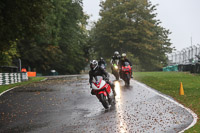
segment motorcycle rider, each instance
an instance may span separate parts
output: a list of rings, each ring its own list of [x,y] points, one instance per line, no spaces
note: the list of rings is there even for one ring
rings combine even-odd
[[[104,59],[102,58],[104,57],[100,57],[99,61],[98,62],[99,67],[100,66],[104,65],[105,69],[104,67],[105,70],[107,64],[106,63]]]
[[[98,62],[97,60],[93,60],[91,61],[90,62],[90,66],[91,70],[89,72],[89,78],[90,88],[92,88],[92,82],[93,78],[95,78],[97,76],[102,76],[103,78],[106,82],[107,83],[110,85],[113,92],[114,96],[116,96],[116,93],[114,87],[115,87],[114,84],[112,84],[109,80],[109,75],[102,67],[98,66]],[[91,91],[91,94],[94,95],[94,93],[95,92]]]
[[[118,59],[119,62],[121,57],[118,51],[115,51],[114,53],[114,57],[113,55],[110,62],[112,66],[111,65],[112,74],[113,72],[113,64],[115,64]],[[118,65],[118,64],[117,63],[117,65]]]
[[[132,68],[132,63],[126,58],[126,53],[123,53],[121,57],[121,60],[119,62],[120,73],[119,71],[120,75],[121,78],[122,76],[122,69],[121,71],[122,66],[124,66],[126,61],[127,62],[130,64],[131,68]],[[132,69],[131,70],[131,78],[133,78],[132,73]]]

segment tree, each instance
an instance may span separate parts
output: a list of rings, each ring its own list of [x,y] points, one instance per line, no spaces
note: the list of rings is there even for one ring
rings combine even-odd
[[[86,49],[87,49],[87,32],[85,28],[84,28],[86,24],[87,16],[83,14],[81,3],[81,1],[64,0],[66,1],[50,1],[49,5],[50,5],[48,16],[47,14],[44,19],[45,21],[41,24],[37,26],[40,32],[38,32],[30,37],[27,37],[21,40],[18,44],[18,48],[20,52],[21,58],[23,62],[26,67],[31,66],[32,68],[36,68],[38,72],[44,73],[48,73],[51,69],[55,69],[61,74],[67,74],[78,73],[85,67],[86,63],[85,61],[88,56]]]
[[[82,4],[82,0],[32,0],[1,0],[0,3],[0,61],[1,65],[12,65],[12,60],[20,57],[23,67],[27,67],[34,68],[40,73],[48,73],[51,69],[55,69],[61,74],[65,74],[78,73],[84,68],[87,63],[86,60],[89,55],[88,51],[89,47],[87,44],[88,36],[85,26],[87,23],[88,16],[83,13]]]
[[[12,49],[12,52],[15,44],[15,47],[19,40],[26,38],[28,36],[32,36],[38,32],[38,25],[39,25],[44,22],[44,17],[47,13],[47,10],[49,6],[48,0],[1,0],[0,3],[0,60],[3,62],[7,62],[7,64],[11,64],[13,56],[18,56],[18,54],[11,54],[6,57],[5,58],[5,54],[2,53],[6,53]],[[8,59],[6,58],[10,58],[12,59],[8,62],[4,59]],[[14,50],[17,51],[17,49]]]
[[[13,57],[19,56],[17,52],[16,46],[17,47],[16,43],[12,42],[14,43],[10,43],[12,44],[9,48],[9,49],[5,51],[1,51],[0,54],[0,63],[3,67],[4,64],[5,66],[8,65],[8,66],[11,65],[12,65]]]
[[[91,36],[92,44],[94,44],[95,48],[99,55],[103,52],[106,57],[110,57],[115,50],[119,50],[121,52],[126,52],[132,54],[132,58],[139,59],[139,64],[143,69],[150,70],[157,70],[162,67],[162,64],[166,62],[166,58],[165,53],[171,52],[172,48],[170,48],[171,44],[169,38],[168,40],[169,31],[159,25],[160,21],[155,19],[156,15],[154,12],[156,10],[156,6],[152,5],[148,0],[107,0],[101,3],[102,8],[100,12],[101,19],[97,22],[93,30],[95,30]]]

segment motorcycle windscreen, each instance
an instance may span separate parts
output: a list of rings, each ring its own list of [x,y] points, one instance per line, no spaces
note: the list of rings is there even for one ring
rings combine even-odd
[[[124,62],[125,67],[126,66],[129,66],[130,65],[129,62]]]
[[[92,85],[92,89],[96,90],[100,90],[106,83],[103,79],[103,77],[101,76],[97,76],[93,78]]]

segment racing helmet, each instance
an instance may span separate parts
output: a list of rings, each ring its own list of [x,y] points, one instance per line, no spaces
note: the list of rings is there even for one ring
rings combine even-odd
[[[122,60],[126,59],[126,53],[123,53],[121,59],[122,57]]]
[[[98,65],[98,61],[97,60],[93,60],[91,61],[90,62],[90,67],[93,71],[94,70],[96,69]]]
[[[103,57],[100,57],[100,61],[103,61],[104,60]]]
[[[118,56],[119,54],[118,50],[117,52],[116,50],[114,53],[115,56]]]

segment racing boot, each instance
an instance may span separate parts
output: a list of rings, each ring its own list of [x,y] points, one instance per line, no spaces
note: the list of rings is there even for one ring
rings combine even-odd
[[[95,95],[95,94],[94,90],[91,90],[91,94],[94,95]]]
[[[133,74],[131,69],[131,78],[133,78]]]

